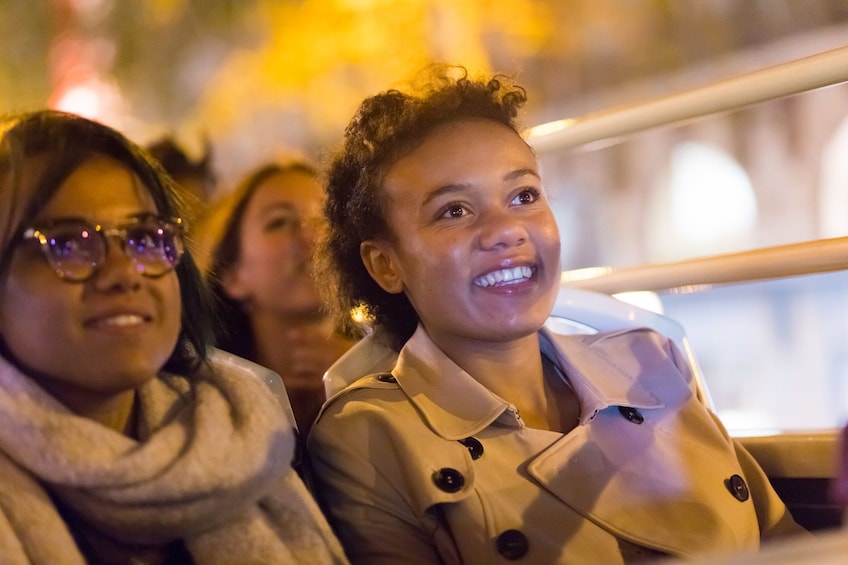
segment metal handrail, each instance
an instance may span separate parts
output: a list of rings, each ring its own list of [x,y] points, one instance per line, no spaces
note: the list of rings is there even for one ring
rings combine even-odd
[[[567,287],[598,291],[609,294],[643,290],[654,291],[763,280],[809,274],[830,272],[848,269],[848,237],[833,238],[762,248],[748,251],[635,267],[593,269],[566,271],[562,274],[562,284]]]
[[[576,119],[565,119],[536,126],[524,132],[528,142],[538,152],[576,147],[597,141],[612,139],[659,126],[721,112],[738,109],[745,106],[848,81],[848,46],[846,46],[716,83],[705,87],[640,104],[606,111]]]

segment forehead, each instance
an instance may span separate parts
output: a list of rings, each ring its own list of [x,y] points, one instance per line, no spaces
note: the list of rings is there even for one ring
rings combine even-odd
[[[152,196],[130,169],[116,160],[102,155],[94,155],[86,160],[69,175],[59,186],[39,214],[40,219],[70,216],[82,217],[100,221],[117,220],[143,211],[157,212]]]
[[[320,183],[314,176],[303,171],[291,170],[276,173],[261,183],[255,190],[250,203],[251,208],[263,209],[272,204],[284,202],[298,208],[309,208],[320,202],[322,198],[322,191]]]
[[[428,134],[421,144],[395,162],[388,170],[385,179],[387,188],[394,189],[412,184],[429,184],[435,186],[478,180],[489,174],[500,175],[514,170],[525,169],[536,170],[537,166],[535,155],[527,144],[516,132],[504,125],[490,120],[475,119],[453,122],[440,126]]]

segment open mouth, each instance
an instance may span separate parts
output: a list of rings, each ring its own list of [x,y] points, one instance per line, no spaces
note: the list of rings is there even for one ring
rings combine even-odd
[[[482,287],[503,286],[517,284],[528,281],[533,277],[534,269],[528,266],[520,266],[507,269],[496,270],[476,278],[472,283],[476,286]]]

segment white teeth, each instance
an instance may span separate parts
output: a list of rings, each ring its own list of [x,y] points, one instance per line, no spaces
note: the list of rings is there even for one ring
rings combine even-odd
[[[476,286],[486,287],[493,286],[497,284],[505,285],[512,284],[516,284],[531,279],[533,272],[531,267],[526,266],[514,267],[516,268],[498,270],[479,277],[473,281]]]
[[[136,325],[144,323],[144,319],[142,316],[131,314],[114,316],[102,319],[100,323],[104,325],[122,327]]]

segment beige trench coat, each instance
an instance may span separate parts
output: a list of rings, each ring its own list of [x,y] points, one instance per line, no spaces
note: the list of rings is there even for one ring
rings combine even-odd
[[[309,451],[320,497],[353,563],[620,563],[666,554],[687,557],[710,551],[755,549],[763,538],[800,531],[760,468],[696,397],[688,366],[672,343],[651,330],[631,330],[588,336],[557,336],[544,329],[539,334],[541,351],[562,369],[581,403],[580,425],[566,434],[528,428],[511,405],[493,394],[443,355],[420,327],[402,351],[392,373],[365,376],[327,402],[310,436]]]

